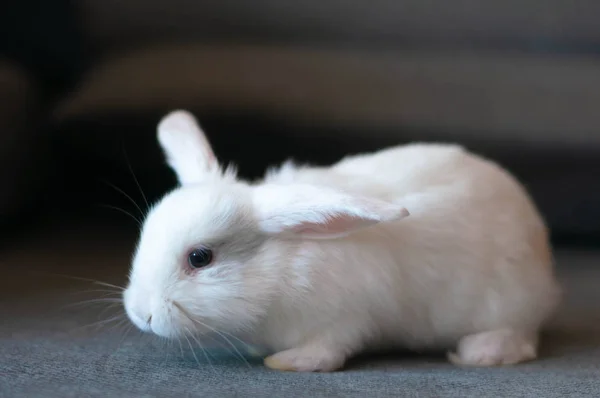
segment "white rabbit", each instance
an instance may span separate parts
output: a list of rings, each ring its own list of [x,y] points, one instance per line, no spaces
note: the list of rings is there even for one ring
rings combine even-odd
[[[200,337],[213,332],[225,333],[268,350],[265,365],[274,369],[300,371],[333,371],[343,367],[347,359],[361,353],[397,348],[448,351],[450,360],[456,364],[484,366],[519,363],[537,357],[538,333],[560,302],[561,290],[555,278],[547,227],[523,187],[501,167],[456,145],[416,144],[401,146],[366,155],[348,157],[329,168],[297,167],[287,162],[280,170],[271,169],[262,183],[239,182],[233,169],[223,170],[193,115],[177,110],[166,116],[158,125],[158,139],[181,185],[167,195],[148,212],[134,258],[124,299],[126,313],[139,328],[170,339],[192,334]]]

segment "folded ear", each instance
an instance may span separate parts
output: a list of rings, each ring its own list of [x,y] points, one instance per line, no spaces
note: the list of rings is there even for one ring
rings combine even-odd
[[[165,154],[167,162],[176,174],[180,184],[184,185],[202,181],[208,174],[220,173],[220,167],[209,142],[193,115],[183,110],[177,110],[166,115],[158,124],[158,140]]]
[[[401,206],[374,199],[352,195],[327,188],[309,185],[291,184],[273,185],[256,186],[254,193],[254,205],[257,216],[259,227],[263,232],[270,234],[288,234],[315,239],[329,239],[347,235],[361,228],[384,222],[399,220],[409,215],[408,210]]]

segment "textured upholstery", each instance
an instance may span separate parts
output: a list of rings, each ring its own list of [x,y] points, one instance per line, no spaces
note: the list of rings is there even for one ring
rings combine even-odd
[[[400,132],[404,129],[417,129],[439,133],[442,139],[459,140],[471,138],[550,146],[600,147],[600,115],[596,104],[600,104],[600,58],[581,56],[546,56],[521,54],[427,51],[372,51],[326,50],[289,46],[214,46],[187,44],[148,47],[118,55],[94,66],[83,79],[78,90],[56,111],[59,119],[74,119],[87,115],[114,112],[136,112],[173,107],[200,109],[249,110],[287,119],[337,127],[351,127],[365,131],[383,129]]]
[[[367,1],[329,0],[288,1],[270,0],[243,1],[173,0],[107,0],[103,1],[85,0],[79,2],[87,33],[91,40],[100,45],[121,44],[128,39],[151,39],[172,36],[218,38],[242,40],[268,39],[273,40],[285,39],[315,42],[381,43],[395,46],[405,44],[458,44],[517,45],[532,48],[542,48],[572,44],[591,46],[600,43],[600,27],[596,21],[600,11],[600,3],[594,0],[495,0],[482,2],[478,0],[378,0]]]

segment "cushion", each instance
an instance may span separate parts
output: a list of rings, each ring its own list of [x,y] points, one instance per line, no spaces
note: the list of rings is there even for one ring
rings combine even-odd
[[[176,107],[250,110],[295,120],[364,130],[386,129],[393,133],[406,128],[437,132],[453,132],[452,139],[477,136],[485,140],[521,142],[530,145],[596,147],[600,145],[600,116],[596,104],[600,103],[600,59],[586,56],[551,56],[498,52],[448,52],[423,50],[377,51],[323,50],[303,47],[245,46],[213,46],[197,44],[166,44],[142,48],[109,58],[95,65],[82,81],[80,87],[57,109],[56,118],[63,120],[86,114],[119,110],[137,111],[146,109]]]
[[[582,46],[597,47],[600,41],[600,25],[596,22],[600,11],[600,3],[594,0],[565,1],[561,0],[489,0],[484,2],[478,0],[373,0],[368,2],[340,0],[318,1],[314,0],[294,1],[264,0],[244,1],[149,0],[80,0],[79,4],[90,43],[101,46],[112,45],[173,35],[179,38],[208,37],[241,40],[290,40],[315,43],[330,42],[360,45],[377,43],[378,45],[419,44],[436,45],[442,43],[465,46],[484,45],[536,48]]]

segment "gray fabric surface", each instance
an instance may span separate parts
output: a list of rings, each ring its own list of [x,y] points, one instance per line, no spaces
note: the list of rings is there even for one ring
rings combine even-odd
[[[259,361],[251,360],[250,365],[225,354],[225,349],[215,349],[209,363],[198,349],[196,353],[198,361],[184,343],[182,351],[177,343],[168,343],[136,331],[125,332],[130,326],[84,327],[113,315],[102,305],[80,303],[92,297],[102,297],[104,288],[81,281],[71,280],[56,274],[95,278],[114,283],[123,284],[134,236],[94,227],[81,229],[50,229],[30,234],[28,240],[18,242],[0,252],[0,265],[3,275],[0,281],[0,397],[184,397],[188,396],[225,397],[265,396],[316,397],[555,397],[600,397],[600,293],[597,282],[600,278],[600,253],[569,252],[559,251],[560,275],[567,288],[566,304],[544,339],[542,357],[536,361],[507,368],[464,369],[449,365],[443,358],[400,355],[356,360],[345,371],[329,374],[309,374],[281,373],[265,369]]]

